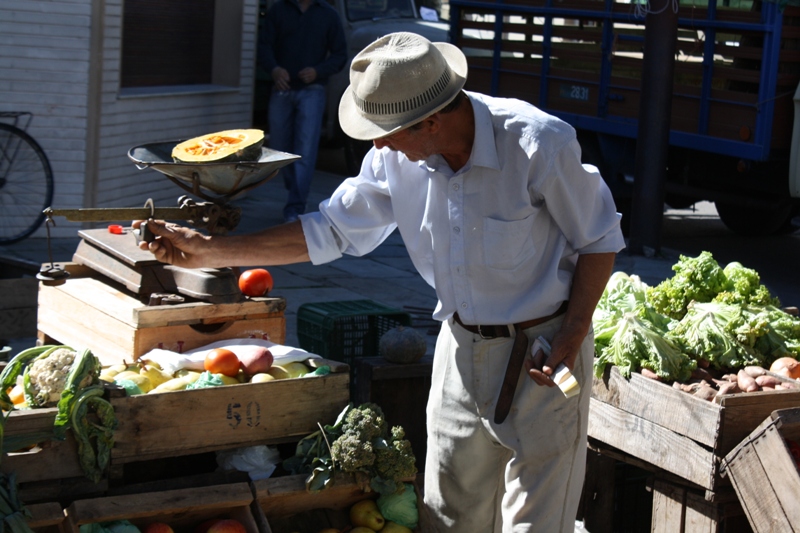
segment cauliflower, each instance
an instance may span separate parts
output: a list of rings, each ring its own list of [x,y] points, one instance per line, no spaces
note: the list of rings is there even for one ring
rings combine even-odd
[[[67,347],[60,347],[53,350],[49,350],[33,360],[20,377],[26,390],[26,394],[29,398],[29,404],[33,407],[51,407],[57,405],[67,384],[67,380],[77,357],[79,353]],[[87,372],[78,383],[77,388],[82,389],[92,384],[96,374],[91,372]]]

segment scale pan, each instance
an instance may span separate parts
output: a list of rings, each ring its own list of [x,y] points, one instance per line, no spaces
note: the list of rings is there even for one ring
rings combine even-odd
[[[189,190],[197,186],[211,193],[228,197],[234,196],[238,193],[251,188],[270,178],[279,169],[299,159],[298,155],[278,151],[263,147],[258,161],[223,162],[194,163],[174,162],[171,154],[173,148],[183,140],[145,144],[131,148],[127,155],[139,169],[151,168],[168,176]]]

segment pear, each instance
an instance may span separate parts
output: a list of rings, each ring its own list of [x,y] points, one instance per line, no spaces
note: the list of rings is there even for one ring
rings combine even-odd
[[[239,384],[241,383],[238,378],[239,377],[233,377],[229,376],[219,373],[213,375],[220,379],[223,383],[225,385],[232,385]]]
[[[114,380],[118,382],[122,380],[127,380],[132,382],[138,386],[142,393],[147,393],[154,388],[148,377],[133,371],[126,371],[116,375]]]
[[[380,531],[385,524],[385,520],[379,510],[376,501],[368,498],[360,501],[356,503],[350,508],[349,515],[351,523],[355,526],[368,528],[374,531]]]
[[[380,531],[380,533],[413,533],[413,531],[407,527],[404,526],[391,521],[387,521],[384,527]]]
[[[288,379],[301,377],[307,374],[311,371],[305,364],[298,362],[293,362],[291,363],[272,365],[273,366],[266,372],[271,375],[276,379]]]
[[[150,390],[149,393],[157,393],[175,391],[183,390],[187,388],[192,382],[188,376],[184,376],[175,378],[163,383],[156,387]]]
[[[148,363],[143,366],[139,372],[142,375],[147,377],[150,381],[153,388],[154,388],[169,380],[173,379],[173,377],[162,370],[158,367],[149,363]]]
[[[268,373],[257,373],[250,379],[250,383],[262,383],[277,380],[274,376]]]

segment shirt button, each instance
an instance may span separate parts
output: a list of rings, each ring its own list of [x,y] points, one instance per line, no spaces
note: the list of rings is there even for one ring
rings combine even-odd
[[[458,183],[454,183],[452,187],[453,187],[453,190],[459,190],[460,186]]]
[[[461,308],[463,309],[466,309],[468,306],[466,302],[462,302],[461,304]]]
[[[453,228],[453,231],[456,233],[460,233],[460,227],[457,226]]]

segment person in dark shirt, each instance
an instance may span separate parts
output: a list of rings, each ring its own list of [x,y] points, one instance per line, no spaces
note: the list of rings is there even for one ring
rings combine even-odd
[[[323,117],[326,104],[326,85],[329,78],[343,68],[347,60],[345,35],[338,13],[324,0],[277,0],[268,11],[259,44],[259,63],[272,77],[273,85],[269,103],[269,128],[270,148],[299,155],[303,158],[281,170],[288,193],[283,215],[286,221],[292,221],[304,213],[316,162]]]

